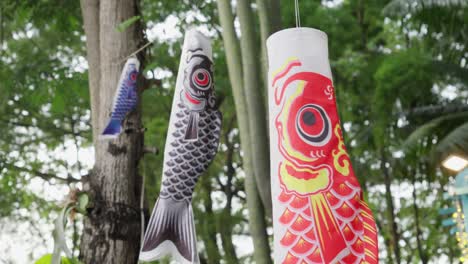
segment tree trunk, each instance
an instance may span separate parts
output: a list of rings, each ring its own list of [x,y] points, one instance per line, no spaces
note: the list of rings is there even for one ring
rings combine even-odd
[[[249,226],[252,237],[254,241],[254,259],[256,263],[271,263],[269,242],[266,232],[266,224],[264,214],[263,204],[259,196],[258,191],[254,177],[252,148],[250,144],[248,114],[245,99],[245,94],[243,88],[240,50],[234,28],[234,20],[229,0],[217,0],[220,22],[223,30],[222,34],[226,55],[229,77],[233,92],[238,123],[243,157],[243,167],[245,175],[245,187],[249,217]],[[271,201],[271,197],[268,197]]]
[[[233,181],[236,175],[236,170],[233,165],[234,161],[234,155],[235,149],[233,140],[231,141],[229,136],[233,130],[234,119],[231,120],[233,121],[229,123],[229,127],[225,126],[226,132],[224,133],[225,143],[227,147],[225,164],[226,168],[226,172],[227,182],[225,186],[223,186],[226,197],[226,204],[218,218],[217,229],[221,237],[221,240],[224,252],[224,258],[225,263],[230,264],[234,264],[239,262],[237,256],[233,242],[232,234],[234,225],[233,221],[232,212],[232,200],[234,196]]]
[[[206,249],[207,263],[220,263],[221,258],[219,252],[216,235],[216,217],[213,211],[211,196],[212,191],[211,181],[211,177],[201,177],[200,182],[204,190],[202,199],[205,210],[202,217],[199,218],[203,220],[200,222],[201,227],[201,235]],[[207,175],[212,175],[209,169]]]
[[[233,242],[233,238],[232,233],[234,227],[232,222],[231,205],[225,207],[222,211],[219,216],[218,223],[218,228],[224,252],[223,260],[228,264],[235,264],[239,262],[237,256]]]
[[[88,70],[89,89],[91,102],[91,108],[92,134],[94,146],[96,146],[99,133],[98,128],[99,97],[100,83],[100,63],[99,32],[100,34],[99,25],[99,0],[80,0],[81,8],[86,39]]]
[[[422,237],[422,233],[420,225],[419,216],[419,208],[417,204],[417,200],[416,179],[416,174],[411,171],[413,170],[409,169],[408,171],[410,175],[413,189],[412,194],[413,201],[414,221],[416,233],[416,239],[418,251],[420,258],[422,264],[424,264],[428,263],[428,260],[426,255],[423,249],[422,240],[421,242]]]
[[[272,216],[272,203],[271,190],[269,145],[266,118],[266,110],[262,93],[262,89],[260,65],[258,57],[258,51],[254,27],[255,23],[250,5],[251,0],[237,0],[237,11],[240,24],[241,36],[240,40],[243,72],[243,86],[248,115],[250,143],[252,153],[251,156],[256,161],[252,163],[259,195],[263,203],[268,216]]]
[[[279,30],[281,26],[281,22],[280,7],[279,0],[256,0],[259,18],[260,26],[261,55],[262,67],[263,84],[267,92],[268,86],[268,65],[267,56],[266,41],[269,36]]]
[[[387,235],[388,232],[383,226],[379,219],[379,217],[375,217],[376,226],[378,227],[379,233],[383,238],[384,239],[385,249],[387,253],[386,263],[394,263],[393,260],[393,256],[391,248],[392,248],[391,242],[388,233]]]
[[[399,244],[399,234],[397,224],[395,220],[396,219],[394,206],[393,199],[391,192],[391,180],[389,172],[386,166],[387,161],[385,153],[383,149],[381,151],[381,169],[384,175],[384,181],[386,192],[385,194],[386,198],[388,217],[390,223],[390,227],[392,236],[392,242],[393,252],[395,256],[395,263],[401,263],[401,258]],[[391,252],[388,253],[391,254]]]
[[[270,256],[271,253],[269,243],[268,237],[266,229],[265,214],[264,209],[257,191],[256,192],[257,187],[255,183],[255,179],[252,177],[245,177],[245,186],[247,197],[247,202],[249,213],[249,224],[251,236],[253,240],[254,248],[254,252],[253,252],[255,263],[260,264],[264,264],[273,263]]]
[[[95,164],[89,176],[89,184],[84,185],[91,198],[91,203],[84,224],[84,230],[81,243],[80,259],[85,263],[137,263],[140,239],[140,221],[139,204],[140,186],[138,182],[137,166],[142,154],[143,134],[139,132],[141,125],[140,107],[130,114],[124,122],[124,129],[133,129],[128,133],[124,133],[118,138],[114,140],[98,140],[98,134],[104,127],[110,113],[117,84],[126,58],[142,44],[143,36],[137,23],[127,28],[123,33],[116,30],[117,25],[138,14],[137,1],[89,0],[81,0],[81,4],[85,31],[87,39],[87,56],[89,64],[89,80],[91,100],[93,135],[93,139],[95,150]]]

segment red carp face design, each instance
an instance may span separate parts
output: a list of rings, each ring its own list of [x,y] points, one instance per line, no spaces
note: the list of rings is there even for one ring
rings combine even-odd
[[[282,109],[276,119],[276,126],[278,133],[280,150],[285,159],[280,165],[280,177],[283,188],[299,195],[308,195],[327,190],[333,182],[334,166],[334,159],[326,153],[339,152],[338,147],[341,141],[340,134],[334,132],[339,129],[338,119],[335,107],[332,84],[329,78],[313,72],[297,72],[291,73],[288,69],[273,80],[273,85],[275,89],[275,99],[278,105],[284,100]],[[294,92],[287,98],[283,98],[286,89],[290,89]],[[341,163],[349,164],[348,160],[342,160]],[[342,155],[341,159],[347,159],[347,155]]]
[[[282,264],[315,263],[377,263],[377,235],[374,222],[370,210],[362,200],[362,191],[352,170],[349,157],[344,147],[331,79],[317,73],[304,71],[300,60],[293,60],[288,63],[285,68],[272,77],[274,103],[279,111],[274,120],[278,137],[277,145],[281,155],[277,164],[281,190],[276,201],[282,206],[283,211],[276,221],[283,226],[284,233],[279,234],[275,233],[275,238],[283,249]]]

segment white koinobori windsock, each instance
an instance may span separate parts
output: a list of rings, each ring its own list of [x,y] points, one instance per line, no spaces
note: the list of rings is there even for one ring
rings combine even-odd
[[[125,64],[120,77],[114,98],[111,114],[107,125],[101,135],[101,138],[115,138],[122,132],[122,123],[128,113],[132,111],[136,106],[138,97],[137,88],[137,80],[140,63],[137,58],[129,58]]]
[[[274,240],[274,253],[275,263],[378,263],[377,232],[372,212],[363,200],[362,191],[352,169],[350,160],[344,144],[336,106],[335,97],[328,57],[327,35],[321,31],[309,28],[293,28],[278,32],[269,37],[267,44],[269,64],[269,111],[271,148],[270,152],[272,185]]]
[[[191,201],[194,188],[198,179],[206,170],[216,154],[219,141],[221,125],[221,114],[216,108],[213,81],[213,74],[212,51],[209,39],[196,30],[191,30],[186,33],[180,63],[165,149],[162,181],[160,195],[157,200],[145,233],[144,242],[138,259],[145,261],[152,261],[171,254],[179,263],[199,263],[196,245],[196,238]]]

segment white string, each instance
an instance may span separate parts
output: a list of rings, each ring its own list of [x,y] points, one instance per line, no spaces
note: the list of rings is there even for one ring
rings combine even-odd
[[[300,14],[299,4],[299,0],[295,0],[295,15],[296,23],[296,27],[301,27]]]
[[[134,56],[150,45],[154,43],[151,41],[150,41],[135,51],[133,52],[122,60],[122,62],[126,61],[129,58]]]
[[[134,57],[140,52],[144,49],[154,43],[151,41],[145,44],[141,47],[136,50],[129,55],[121,59],[117,58],[118,59],[113,60],[113,62],[106,64],[102,65],[105,66],[113,66],[120,65],[128,60],[129,58]]]

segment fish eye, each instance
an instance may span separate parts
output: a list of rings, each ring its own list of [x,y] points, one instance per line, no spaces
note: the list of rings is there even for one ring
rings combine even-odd
[[[132,81],[136,81],[137,77],[137,72],[133,71],[132,73],[131,71],[130,78]]]
[[[211,86],[211,76],[210,72],[206,69],[202,68],[199,68],[192,73],[192,77],[191,79],[196,88],[203,90],[208,90]]]
[[[301,107],[297,113],[296,118],[296,130],[302,140],[306,143],[313,146],[322,146],[328,143],[331,137],[331,123],[329,118],[325,111],[321,106],[314,104],[308,104]]]
[[[305,110],[307,111],[304,111],[301,118],[302,118],[302,120],[306,126],[311,126],[315,124],[316,122],[316,118],[314,114],[314,113],[309,110]]]

